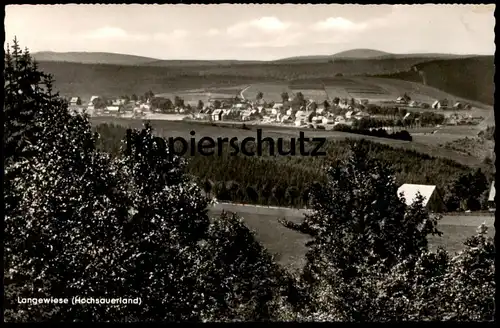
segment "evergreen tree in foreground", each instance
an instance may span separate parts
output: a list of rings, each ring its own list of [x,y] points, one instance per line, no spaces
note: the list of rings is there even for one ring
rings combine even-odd
[[[5,321],[183,321],[249,319],[253,318],[270,319],[274,289],[280,276],[276,265],[244,226],[236,219],[216,219],[211,226],[206,210],[207,202],[200,190],[184,173],[184,158],[169,156],[168,149],[158,149],[151,127],[147,124],[144,129],[131,131],[131,142],[115,160],[95,149],[96,142],[87,116],[70,115],[66,103],[50,91],[50,75],[45,89],[35,87],[37,94],[21,93],[17,87],[6,88],[4,114],[8,120],[5,138],[10,144],[7,149],[5,196],[6,201],[4,270],[5,278]],[[6,57],[7,79],[23,85],[41,75],[28,54],[15,50],[13,57]],[[71,305],[72,296],[102,298],[142,298],[141,304],[97,304]],[[69,298],[70,304],[18,304],[18,297]],[[25,107],[32,109],[30,118],[25,118]],[[241,284],[237,291],[233,290],[233,281]],[[225,229],[235,231],[228,236]],[[22,60],[26,62],[23,66],[16,63]]]

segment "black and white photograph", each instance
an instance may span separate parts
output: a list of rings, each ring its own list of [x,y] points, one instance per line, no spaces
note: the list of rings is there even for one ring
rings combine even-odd
[[[494,322],[496,318],[495,285],[495,123],[494,108],[495,4],[153,4],[75,4],[5,5],[3,174],[4,206],[4,322],[192,322]]]

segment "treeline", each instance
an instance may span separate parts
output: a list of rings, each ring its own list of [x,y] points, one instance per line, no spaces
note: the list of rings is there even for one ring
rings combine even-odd
[[[231,157],[225,144],[221,156],[203,156],[196,153],[192,156],[185,156],[188,160],[187,172],[196,178],[204,188],[206,193],[220,200],[265,205],[303,207],[308,205],[308,192],[314,183],[321,183],[325,182],[324,167],[347,157],[349,147],[358,141],[348,139],[346,140],[328,140],[322,150],[326,151],[326,157],[296,156],[266,156],[269,152],[269,144],[263,143],[263,157],[251,157],[240,154]],[[394,168],[397,183],[433,184],[445,192],[444,199],[453,199],[450,204],[453,209],[456,201],[452,194],[452,186],[461,175],[475,174],[473,169],[448,159],[436,158],[415,151],[398,149],[378,143],[364,140],[369,158],[373,158],[388,163]],[[121,141],[126,134],[126,127],[106,123],[97,125],[94,129],[100,134],[97,147],[114,155],[118,156]],[[486,208],[487,203],[484,193],[478,198],[481,208]],[[484,172],[488,184],[494,178],[490,172]],[[284,149],[289,150],[290,142],[284,141]],[[296,153],[300,154],[299,145],[296,145]],[[484,192],[488,189],[487,185],[482,187]],[[311,147],[315,145],[306,145],[306,149]]]
[[[334,126],[333,130],[336,131],[352,133],[357,134],[391,139],[407,141],[412,141],[413,139],[409,132],[405,130],[391,133],[387,132],[387,130],[381,128],[377,129],[370,130],[373,126],[369,123],[365,124],[362,119],[351,126],[343,124],[339,124]]]

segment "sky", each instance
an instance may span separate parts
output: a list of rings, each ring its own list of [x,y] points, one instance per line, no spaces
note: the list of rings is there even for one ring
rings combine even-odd
[[[494,5],[337,5],[333,4],[317,5],[278,4],[266,5],[237,4],[215,5],[90,5],[68,4],[64,5],[6,5],[5,27],[6,41],[11,41],[16,35],[22,47],[26,47],[32,52],[44,51],[67,52],[74,51],[122,53],[164,59],[212,59],[267,60],[306,55],[328,55],[351,49],[368,48],[394,53],[442,53],[495,55],[494,34]]]

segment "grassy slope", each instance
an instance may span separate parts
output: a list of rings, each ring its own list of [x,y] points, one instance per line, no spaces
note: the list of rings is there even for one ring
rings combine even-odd
[[[277,256],[277,260],[283,265],[295,268],[300,268],[305,262],[305,254],[307,250],[305,244],[308,240],[307,236],[286,228],[279,223],[276,219],[284,217],[289,220],[300,222],[302,215],[298,211],[283,209],[271,209],[242,206],[226,205],[226,211],[231,211],[239,213],[244,219],[247,225],[256,232],[256,237],[269,251]],[[482,222],[486,222],[489,227],[488,235],[493,237],[495,233],[494,224],[494,217],[480,216],[476,217],[468,216],[449,216],[443,218],[440,223],[438,229],[444,233],[441,237],[433,236],[429,238],[430,248],[434,250],[439,246],[443,246],[447,250],[453,253],[462,250],[465,239],[475,234],[477,228]],[[210,211],[211,215],[220,213],[222,206]]]

